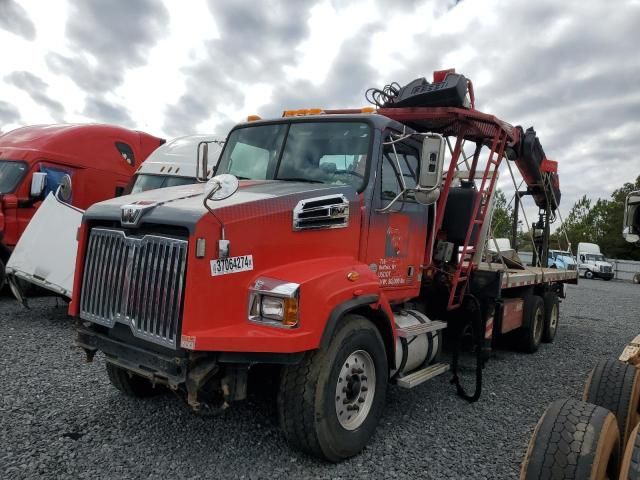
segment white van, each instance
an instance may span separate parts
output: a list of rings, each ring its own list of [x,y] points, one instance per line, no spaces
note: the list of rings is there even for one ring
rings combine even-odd
[[[607,262],[598,245],[592,243],[580,242],[577,247],[578,267],[579,271],[584,277],[589,279],[594,278],[601,278],[605,280],[611,280],[614,275],[612,263]]]

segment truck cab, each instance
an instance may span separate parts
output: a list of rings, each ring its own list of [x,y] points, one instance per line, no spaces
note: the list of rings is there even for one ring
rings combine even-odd
[[[76,233],[79,229],[84,211],[73,205],[63,201],[55,195],[49,195],[42,203],[41,207],[35,214],[17,244],[7,264],[6,272],[11,289],[15,297],[26,306],[25,288],[32,284],[66,298],[71,298],[77,248]],[[223,144],[215,135],[193,135],[174,139],[162,145],[152,152],[136,171],[125,190],[129,193],[138,193],[158,188],[181,185],[187,185],[206,181],[215,167]],[[58,234],[53,238],[46,234],[55,229]],[[203,155],[206,149],[207,155],[206,163]],[[209,167],[204,168],[205,162]]]
[[[13,249],[41,203],[50,192],[55,192],[61,183],[65,183],[69,203],[78,208],[84,209],[96,202],[122,194],[136,169],[164,140],[145,133],[107,125],[85,125],[61,124],[57,125],[40,125],[23,127],[0,135],[0,269],[4,284],[4,268]]]
[[[576,270],[577,264],[571,252],[569,251],[550,249],[548,253],[548,266],[551,268],[557,268],[571,270]]]
[[[176,138],[166,143],[157,149],[143,162],[135,173],[129,185],[126,189],[126,194],[135,194],[154,189],[193,184],[199,181],[206,181],[211,175],[217,163],[218,158],[224,144],[224,140],[215,135],[190,135]],[[206,171],[202,171],[204,145],[207,145],[208,165]]]
[[[587,279],[597,278],[601,278],[604,280],[611,280],[614,276],[613,265],[607,261],[605,257],[601,252],[600,247],[596,244],[584,242],[580,242],[577,247],[578,268],[580,273]]]

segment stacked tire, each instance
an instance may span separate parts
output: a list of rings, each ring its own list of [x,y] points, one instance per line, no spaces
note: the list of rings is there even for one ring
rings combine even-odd
[[[529,444],[521,470],[520,479],[621,479],[640,480],[640,435],[638,426],[640,422],[640,370],[631,365],[614,360],[601,360],[589,375],[581,400],[572,399],[558,400],[549,406],[538,423]]]

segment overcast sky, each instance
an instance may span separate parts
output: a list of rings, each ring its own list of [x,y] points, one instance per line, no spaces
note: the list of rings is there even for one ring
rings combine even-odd
[[[559,160],[564,213],[578,196],[608,197],[612,190],[640,175],[640,0],[578,1],[535,0],[324,1],[292,0],[162,1],[144,0],[63,0],[44,2],[36,0],[0,0],[0,131],[6,131],[24,124],[64,122],[112,122],[169,138],[186,134],[213,132],[224,136],[232,125],[254,112],[264,117],[279,116],[284,108],[365,106],[364,89],[393,81],[406,82],[420,76],[431,77],[432,70],[453,67],[474,81],[478,107],[511,123],[536,127],[548,157]]]

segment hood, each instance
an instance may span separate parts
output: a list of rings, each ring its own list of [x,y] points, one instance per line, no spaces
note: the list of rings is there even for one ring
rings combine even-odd
[[[595,261],[595,266],[600,267],[600,266],[604,266],[611,267],[612,265],[611,263],[604,261]]]
[[[135,204],[144,205],[145,210],[138,225],[159,224],[185,227],[192,231],[203,216],[209,213],[203,204],[204,183],[152,190],[133,195],[122,196],[95,204],[88,209],[84,216],[84,221],[121,221],[122,207]],[[341,186],[284,181],[248,181],[242,180],[235,194],[223,200],[208,202],[208,207],[217,212],[233,212],[234,220],[240,220],[239,216],[255,216],[264,211],[261,207],[266,202],[272,203],[277,200],[287,199],[287,202],[278,202],[276,209],[290,209],[292,203],[307,198],[335,194],[343,194],[351,201],[356,201],[357,195],[352,186]],[[257,208],[238,208],[253,204]]]

